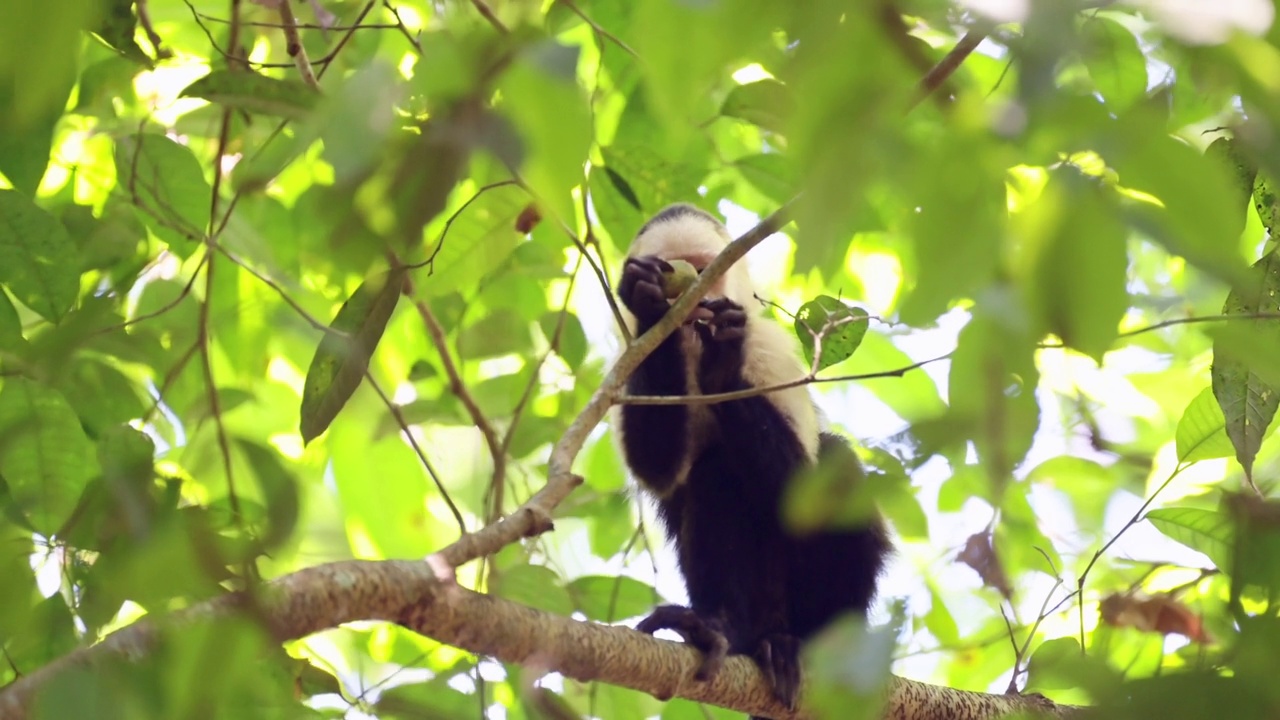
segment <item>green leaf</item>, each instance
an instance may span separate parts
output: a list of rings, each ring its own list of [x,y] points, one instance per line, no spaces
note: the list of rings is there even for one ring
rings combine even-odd
[[[577,315],[566,310],[563,314],[559,312],[548,312],[539,319],[539,324],[545,337],[550,341],[557,337],[557,328],[559,328],[556,351],[571,369],[578,370],[586,359],[588,350],[588,341],[581,322]]]
[[[942,596],[933,582],[928,582],[931,600],[930,611],[924,615],[925,626],[941,645],[947,646],[957,643],[960,639],[959,629],[953,616],[946,606]]]
[[[1098,180],[1084,175],[1073,167],[1067,166],[1054,171],[1042,197],[1020,217],[1028,252],[1034,255],[1033,269],[1026,278],[1027,291],[1035,300],[1047,329],[1060,337],[1067,346],[1075,348],[1100,363],[1118,335],[1118,325],[1128,307],[1126,230],[1117,218],[1118,205],[1113,191]],[[1089,293],[1078,293],[1079,287],[1088,287]]]
[[[1270,424],[1280,406],[1280,398],[1273,383],[1256,369],[1254,356],[1239,351],[1240,342],[1254,343],[1259,341],[1224,333],[1215,340],[1212,373],[1212,389],[1224,415],[1227,434],[1236,450],[1236,457],[1248,477],[1252,477],[1253,463]],[[1272,252],[1257,262],[1249,271],[1249,285],[1233,287],[1223,307],[1224,315],[1241,315],[1280,312],[1280,254]],[[1263,341],[1280,342],[1280,326],[1274,320],[1258,319],[1250,322],[1252,333]],[[1274,366],[1274,356],[1268,356],[1264,362],[1269,366]]]
[[[790,89],[782,83],[775,80],[766,79],[734,87],[725,98],[720,110],[721,115],[742,119],[767,130],[782,133],[785,129],[785,123],[790,114],[795,102]]]
[[[1234,527],[1229,516],[1224,513],[1197,508],[1163,508],[1149,511],[1145,516],[1155,528],[1168,537],[1206,555],[1219,570],[1229,571],[1234,532]]]
[[[947,410],[936,383],[928,373],[922,370],[913,370],[899,376],[863,381],[863,385],[873,393],[895,413],[909,423],[938,418]],[[894,345],[888,337],[879,333],[866,333],[856,352],[847,362],[841,372],[853,375],[862,375],[902,369],[914,364],[913,358]]]
[[[1078,639],[1072,636],[1051,639],[1040,644],[1033,653],[1028,665],[1028,684],[1034,683],[1038,689],[1052,689],[1063,690],[1076,688],[1078,680],[1067,674],[1064,678],[1062,669],[1071,667],[1082,654]]]
[[[576,609],[584,614],[588,619],[612,624],[623,619],[640,616],[648,612],[660,599],[653,587],[627,576],[584,576],[576,579],[568,584],[567,589],[575,604]]]
[[[700,137],[679,141],[662,132],[662,128],[647,114],[644,103],[637,97],[631,97],[613,141],[601,151],[610,181],[626,200],[646,217],[675,202],[697,202],[699,186],[706,175],[712,148],[706,139]],[[616,236],[614,242],[625,248],[626,243]],[[627,242],[638,227],[628,229]]]
[[[1219,162],[1203,157],[1191,147],[1168,136],[1157,121],[1135,108],[1106,138],[1100,149],[1119,175],[1120,185],[1152,195],[1159,200],[1159,205],[1143,200],[1129,200],[1124,205],[1124,215],[1131,225],[1210,274],[1231,283],[1245,282],[1246,272],[1239,255],[1222,251],[1237,244],[1239,220],[1232,208],[1232,173]]]
[[[966,138],[966,143],[972,140],[972,148],[946,147],[919,153],[919,179],[911,201],[919,207],[907,217],[918,265],[914,286],[901,302],[901,318],[911,325],[931,322],[958,298],[971,297],[989,285],[995,274],[1001,252],[999,239],[1005,235],[1008,216],[1004,167],[994,167],[994,157],[980,153],[979,138]],[[954,182],[956,177],[965,177],[964,183]],[[806,190],[805,203],[811,197]]]
[[[266,527],[259,530],[259,538],[263,551],[272,551],[290,538],[298,520],[299,514],[298,479],[282,462],[277,452],[261,445],[242,439],[237,439],[236,446],[247,458],[257,480],[267,512]]]
[[[961,333],[952,360],[948,383],[950,396],[949,430],[973,441],[988,476],[997,483],[1005,483],[1029,450],[1039,424],[1040,410],[1035,392],[1040,376],[1034,360],[1035,342],[1022,306],[1007,288],[994,288],[978,299],[971,320]]]
[[[1136,37],[1120,23],[1106,17],[1091,15],[1084,21],[1080,32],[1084,61],[1095,86],[1109,106],[1118,111],[1123,111],[1145,96],[1148,82],[1147,71],[1147,60],[1139,46]]]
[[[440,231],[428,245],[428,255],[434,252],[434,259],[428,264],[428,275],[418,283],[418,289],[431,297],[439,297],[456,290],[474,288],[483,277],[493,272],[510,258],[512,252],[527,240],[515,228],[515,221],[529,200],[527,192],[518,186],[509,185],[489,189],[453,215],[451,224],[440,223]]]
[[[463,328],[458,334],[456,345],[459,356],[466,359],[478,359],[514,353],[518,353],[527,356],[532,356],[532,336],[529,322],[513,311],[504,310],[493,312],[480,317],[478,321]]]
[[[1204,154],[1206,158],[1219,164],[1227,175],[1233,181],[1229,188],[1232,192],[1231,207],[1233,216],[1239,220],[1233,227],[1237,235],[1244,230],[1250,197],[1254,198],[1259,216],[1263,219],[1265,225],[1268,221],[1268,214],[1264,205],[1269,206],[1275,202],[1274,194],[1270,192],[1269,185],[1235,138],[1223,136],[1216,139],[1207,147]]]
[[[185,259],[193,254],[200,239],[204,238],[209,223],[212,192],[199,162],[188,148],[164,136],[144,133],[120,138],[117,142],[115,161],[119,189],[146,214],[148,225],[155,234],[167,243],[172,251]]]
[[[1176,432],[1177,457],[1180,462],[1190,462],[1231,456],[1234,451],[1232,442],[1226,432],[1226,423],[1222,409],[1215,399],[1212,388],[1205,388],[1188,405],[1179,421]]]
[[[504,100],[501,109],[517,128],[526,152],[521,169],[521,177],[545,206],[545,211],[571,223],[576,215],[572,189],[583,183],[585,165],[593,134],[590,110],[586,95],[575,81],[579,48],[546,40],[533,44],[504,75],[501,85]]]
[[[134,0],[110,0],[102,3],[104,11],[95,30],[99,38],[118,51],[135,62],[150,66],[151,60],[136,42],[137,22],[133,10]]]
[[[15,191],[0,189],[0,279],[21,302],[51,322],[58,323],[75,302],[79,291],[79,268],[74,244],[61,223],[25,196]]]
[[[602,166],[593,166],[588,181],[590,199],[600,223],[611,240],[613,248],[618,251],[625,252],[647,218],[642,211],[633,189],[619,173],[610,168]]]
[[[768,198],[779,205],[786,203],[798,193],[799,185],[795,169],[786,157],[778,153],[765,153],[739,158],[734,164],[744,179],[752,186]]]
[[[245,111],[297,120],[306,117],[316,106],[320,98],[320,92],[298,80],[272,78],[252,71],[215,70],[190,84],[180,93],[180,97],[192,97],[204,99],[228,108],[240,109]]]
[[[73,408],[61,394],[26,378],[12,377],[4,380],[0,395],[0,474],[6,481],[15,504],[30,522],[33,529],[46,537],[52,535],[65,523],[88,482],[99,470],[94,448],[81,426]]]
[[[1251,195],[1258,215],[1271,237],[1276,237],[1280,231],[1280,198],[1274,188],[1274,183],[1269,176],[1258,171],[1253,179]],[[1210,147],[1222,141],[1221,138]]]
[[[567,616],[574,612],[574,604],[571,595],[560,583],[560,579],[553,570],[540,566],[523,564],[495,573],[493,580],[493,591],[495,595],[525,605],[560,615]]]
[[[836,364],[852,356],[861,343],[869,324],[867,312],[860,308],[846,305],[834,297],[824,295],[804,304],[797,313],[794,322],[795,331],[804,350],[807,366],[818,371]],[[815,369],[814,364],[815,347],[821,347],[821,354]]]
[[[19,317],[7,293],[0,289],[0,354],[7,352],[15,352],[26,344]]]
[[[380,340],[401,294],[404,278],[404,270],[397,268],[364,281],[341,308],[330,325],[331,332],[326,334],[318,347],[307,372],[301,405],[299,430],[305,444],[324,432],[360,384],[368,367],[369,361]]]

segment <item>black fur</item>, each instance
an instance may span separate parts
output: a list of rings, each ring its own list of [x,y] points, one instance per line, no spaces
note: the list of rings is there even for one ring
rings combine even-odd
[[[799,645],[842,612],[867,610],[889,545],[879,522],[865,528],[795,537],[786,532],[778,515],[785,484],[809,462],[795,429],[765,396],[708,405],[715,425],[681,485],[675,477],[690,450],[690,414],[687,406],[624,405],[622,445],[627,463],[642,484],[658,498],[659,514],[676,549],[692,607],[661,606],[638,627],[643,631],[672,628],[705,654],[697,678],[708,679],[721,667],[725,651],[753,656],[783,704],[793,708],[800,688]],[[727,299],[702,302],[712,319],[673,332],[637,369],[628,382],[630,395],[685,395],[686,389],[683,341],[696,337],[703,347],[697,379],[704,394],[749,388],[742,374],[747,316],[742,308]],[[657,322],[670,306],[661,293],[661,271],[667,264],[656,257],[628,258],[619,287],[619,297],[637,318],[640,334]],[[862,473],[855,454],[840,436],[824,433],[819,437],[820,457],[837,459],[853,472]]]

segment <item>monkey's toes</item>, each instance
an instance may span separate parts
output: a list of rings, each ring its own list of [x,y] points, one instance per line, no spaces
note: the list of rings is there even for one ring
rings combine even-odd
[[[764,637],[759,643],[753,657],[780,703],[789,709],[795,709],[801,687],[800,646],[799,640],[792,634],[778,633]]]
[[[729,644],[724,634],[716,627],[714,623],[703,618],[689,608],[676,605],[664,605],[658,607],[647,617],[637,625],[636,630],[650,634],[662,629],[670,629],[680,635],[686,643],[700,651],[704,655],[694,677],[699,681],[711,680],[720,670],[728,653]]]

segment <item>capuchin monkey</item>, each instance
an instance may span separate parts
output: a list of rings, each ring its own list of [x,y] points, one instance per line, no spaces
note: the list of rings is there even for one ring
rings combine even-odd
[[[799,645],[844,611],[866,612],[890,545],[878,517],[859,527],[793,536],[783,524],[780,514],[785,485],[820,459],[862,479],[862,468],[854,452],[842,438],[819,428],[818,410],[803,386],[710,405],[623,405],[613,419],[627,466],[656,503],[668,537],[675,545],[691,606],[660,605],[637,628],[644,632],[672,629],[704,654],[695,678],[707,681],[721,668],[727,652],[751,655],[782,704],[794,710],[801,683]],[[746,264],[738,263],[716,282],[688,319],[643,361],[627,381],[629,395],[676,396],[723,393],[780,384],[804,375],[794,339],[780,324],[745,309],[754,299]],[[661,211],[642,227],[629,251],[617,289],[630,328],[637,337],[662,319],[671,306],[663,288],[663,272],[672,272],[671,260],[684,260],[700,273],[732,239],[715,217],[689,204],[676,204]]]

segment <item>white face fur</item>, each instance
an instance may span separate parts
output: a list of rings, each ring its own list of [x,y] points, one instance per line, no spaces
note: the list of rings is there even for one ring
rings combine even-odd
[[[678,259],[688,262],[701,272],[732,240],[724,225],[707,213],[691,205],[677,204],[665,209],[643,227],[629,249],[629,257],[656,256],[668,261]],[[726,297],[745,307],[753,302],[753,291],[749,274],[745,263],[739,262],[732,267],[709,289],[706,298]]]

